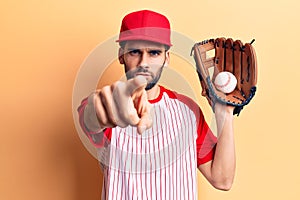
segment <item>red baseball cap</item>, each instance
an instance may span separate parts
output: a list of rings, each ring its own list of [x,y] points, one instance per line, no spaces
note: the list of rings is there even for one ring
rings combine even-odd
[[[147,10],[143,10],[134,12],[128,14],[123,18],[120,32],[118,42],[126,41],[131,40],[143,40],[155,42],[167,45],[172,46],[170,39],[171,32],[169,20],[163,15],[159,13],[153,11]]]

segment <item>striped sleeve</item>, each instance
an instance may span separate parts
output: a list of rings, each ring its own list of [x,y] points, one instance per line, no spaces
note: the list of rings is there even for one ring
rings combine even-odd
[[[197,128],[196,150],[197,152],[197,166],[198,166],[207,162],[213,160],[214,155],[216,147],[217,139],[209,127],[200,108],[197,103],[196,103],[190,98],[184,95],[176,93],[176,92],[168,90],[162,87],[160,88],[165,92],[167,92],[170,98],[176,98],[180,101],[187,105],[195,115],[197,122],[198,127]]]
[[[107,128],[103,131],[99,133],[100,132],[94,132],[89,130],[85,124],[84,121],[84,115],[85,107],[87,106],[88,102],[88,98],[84,98],[86,99],[83,99],[80,106],[79,106],[77,110],[79,115],[79,123],[83,131],[89,139],[92,144],[97,148],[100,148],[106,146],[109,142],[110,144],[111,135],[112,131],[111,128]]]

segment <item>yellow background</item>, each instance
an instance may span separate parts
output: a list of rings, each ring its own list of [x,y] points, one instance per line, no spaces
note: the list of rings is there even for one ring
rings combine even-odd
[[[1,94],[0,137],[0,200],[17,200],[21,199],[32,200],[92,200],[100,199],[101,183],[101,174],[97,162],[83,146],[77,134],[72,117],[72,92],[76,74],[87,55],[100,43],[118,33],[122,16],[131,11],[146,8],[161,12],[168,16],[171,22],[173,31],[181,32],[191,38],[198,40],[221,36],[238,38],[244,41],[256,40],[255,45],[259,65],[258,90],[254,99],[235,120],[237,160],[237,172],[232,191],[223,192],[213,189],[199,173],[199,199],[245,200],[262,199],[299,199],[300,171],[299,151],[300,151],[299,89],[300,69],[299,65],[300,39],[300,4],[297,0],[274,1],[253,0],[249,1],[234,0],[222,1],[165,1],[129,0],[125,1],[67,0],[34,0],[20,1],[13,0],[0,2],[0,88]],[[199,89],[198,81],[195,75],[190,81],[195,89]],[[198,94],[197,98],[209,116],[206,104]],[[180,69],[179,65],[171,61],[174,68]]]

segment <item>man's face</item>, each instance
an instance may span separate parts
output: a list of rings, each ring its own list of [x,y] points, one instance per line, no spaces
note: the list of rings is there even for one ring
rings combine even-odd
[[[158,81],[160,77],[162,72],[163,66],[169,64],[169,52],[166,52],[164,45],[157,43],[146,41],[127,41],[124,47],[124,49],[120,49],[119,54],[119,59],[121,64],[124,64],[127,79],[130,79],[138,75],[141,75],[145,77],[148,83],[146,89],[147,90],[151,89]]]

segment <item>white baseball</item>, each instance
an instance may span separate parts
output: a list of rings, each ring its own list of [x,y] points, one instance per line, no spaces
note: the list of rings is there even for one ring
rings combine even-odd
[[[229,93],[233,92],[237,84],[237,80],[235,76],[232,73],[224,71],[225,72],[222,72],[218,73],[215,79],[214,83],[216,88],[220,91],[224,93]]]

